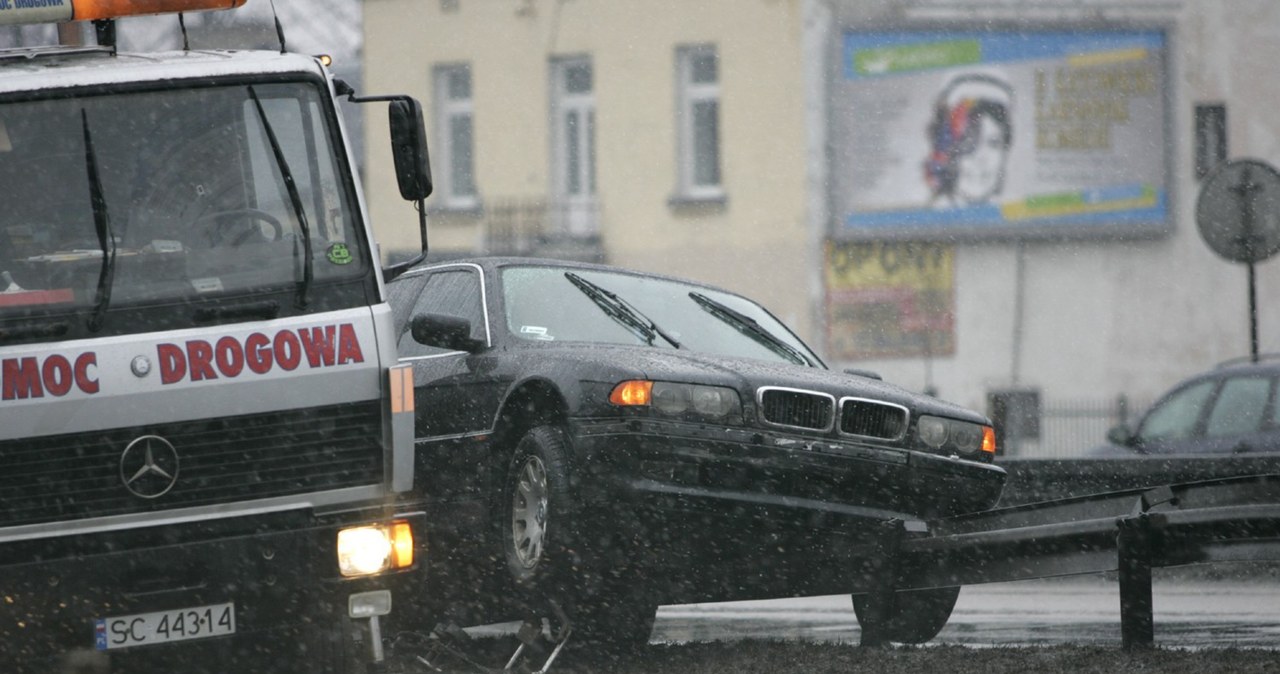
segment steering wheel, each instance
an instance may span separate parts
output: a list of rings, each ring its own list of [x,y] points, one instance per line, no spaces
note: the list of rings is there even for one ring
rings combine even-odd
[[[216,224],[209,228],[209,241],[211,245],[216,246],[225,244],[235,247],[249,243],[256,235],[263,242],[282,241],[284,229],[280,221],[270,213],[256,208],[241,208],[209,213],[197,218],[193,225],[195,227],[212,220]],[[244,218],[251,222],[246,228],[243,220],[233,220],[233,218]]]

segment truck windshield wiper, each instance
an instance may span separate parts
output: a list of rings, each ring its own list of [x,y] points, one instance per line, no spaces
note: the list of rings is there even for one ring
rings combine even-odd
[[[655,336],[660,336],[672,346],[677,349],[681,348],[680,343],[664,331],[651,319],[618,295],[572,272],[566,272],[565,277],[599,306],[605,314],[634,332],[648,344],[653,345]]]
[[[267,117],[260,100],[253,87],[249,85],[248,92],[255,105],[259,119],[267,136],[277,166],[280,172],[303,239],[303,277],[298,286],[296,304],[298,308],[305,309],[308,303],[308,293],[313,277],[314,264],[310,229],[299,192],[281,146]]]
[[[777,354],[802,365],[812,366],[814,364],[803,353],[767,330],[754,319],[698,292],[690,292],[689,297],[705,310],[717,318],[733,327],[743,334]]]
[[[95,333],[102,329],[110,302],[116,259],[116,247],[98,168],[87,116],[87,110],[82,109],[82,122],[90,199],[96,231],[103,256],[103,260],[97,286],[93,313],[88,322],[88,330]]]

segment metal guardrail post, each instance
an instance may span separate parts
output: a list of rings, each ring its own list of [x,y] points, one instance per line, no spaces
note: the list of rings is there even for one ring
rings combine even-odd
[[[895,591],[899,567],[899,556],[906,529],[905,522],[897,518],[883,522],[877,536],[870,577],[872,589],[867,596],[867,611],[860,618],[861,634],[860,647],[880,647],[889,642],[885,626],[893,616],[896,602]]]
[[[1154,631],[1152,589],[1152,577],[1153,535],[1150,517],[1145,514],[1118,519],[1117,544],[1122,645],[1126,649],[1151,647],[1154,643]]]

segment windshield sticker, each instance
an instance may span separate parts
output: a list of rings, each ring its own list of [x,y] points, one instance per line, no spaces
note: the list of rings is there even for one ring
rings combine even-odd
[[[353,258],[349,249],[344,243],[335,243],[329,247],[326,254],[328,259],[332,264],[339,265],[346,265],[352,262]]]
[[[522,325],[519,331],[521,335],[533,339],[547,341],[551,341],[555,339],[553,336],[549,335],[546,327],[538,326]]]
[[[198,292],[205,293],[221,291],[224,288],[220,278],[214,277],[206,278],[192,279],[191,282],[194,289]]]

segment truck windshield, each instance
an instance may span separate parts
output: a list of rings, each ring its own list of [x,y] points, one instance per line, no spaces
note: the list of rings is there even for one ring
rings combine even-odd
[[[247,85],[230,85],[0,103],[0,183],[9,197],[0,211],[0,319],[18,314],[92,311],[101,293],[105,250],[115,250],[109,295],[111,308],[293,289],[305,278],[305,242],[310,239],[315,284],[366,274],[369,256],[359,237],[348,185],[342,181],[318,89],[311,84],[253,84],[263,110],[260,114]],[[284,182],[284,168],[273,150],[262,120],[265,113],[298,191],[310,233],[305,236]],[[97,214],[92,199],[91,176],[96,172],[102,195]],[[109,222],[109,238],[103,237],[103,217]]]

